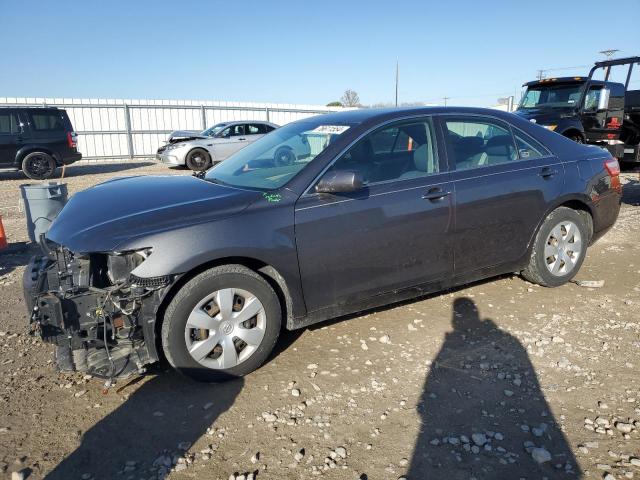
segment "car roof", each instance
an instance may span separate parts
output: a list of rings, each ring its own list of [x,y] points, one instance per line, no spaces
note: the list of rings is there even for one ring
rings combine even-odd
[[[317,119],[322,119],[323,123],[331,123],[342,124],[375,123],[381,121],[385,121],[415,115],[424,115],[447,114],[457,113],[464,114],[488,115],[496,117],[511,118],[513,114],[496,109],[469,107],[453,107],[410,107],[370,109],[366,108],[346,111],[342,112],[335,112],[315,117]],[[303,122],[309,119],[302,119],[297,122]]]
[[[218,125],[231,126],[239,124],[248,124],[246,123],[255,124],[263,124],[277,127],[279,126],[271,122],[262,120],[239,120],[237,121],[228,121],[220,122],[214,125]]]

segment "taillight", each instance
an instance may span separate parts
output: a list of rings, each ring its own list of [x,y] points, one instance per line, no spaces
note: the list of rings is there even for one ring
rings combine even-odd
[[[614,158],[611,158],[605,161],[604,166],[611,179],[611,186],[615,191],[621,192],[622,188],[620,180],[620,166],[618,161]]]
[[[71,148],[76,148],[77,144],[77,134],[74,132],[67,132],[67,136],[68,146]]]

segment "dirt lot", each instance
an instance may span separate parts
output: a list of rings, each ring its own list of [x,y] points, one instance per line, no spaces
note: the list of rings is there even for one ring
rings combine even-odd
[[[8,478],[33,478],[70,479],[225,479],[273,478],[302,479],[320,476],[332,479],[446,479],[640,478],[640,185],[637,174],[626,173],[624,204],[616,227],[590,249],[578,280],[605,280],[603,288],[586,288],[573,284],[548,290],[511,275],[282,336],[278,352],[262,369],[243,379],[220,385],[195,384],[159,366],[142,378],[118,384],[103,395],[101,381],[77,375],[58,375],[51,364],[52,348],[26,333],[26,314],[21,292],[21,276],[31,248],[18,243],[0,256],[0,472]],[[74,167],[67,170],[70,193],[115,176],[138,174],[188,174],[148,163]],[[17,174],[0,174],[0,211],[11,243],[27,240],[17,187],[26,181]]]

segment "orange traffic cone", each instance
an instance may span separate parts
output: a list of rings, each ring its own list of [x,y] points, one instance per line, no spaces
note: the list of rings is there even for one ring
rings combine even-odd
[[[6,237],[6,236],[2,222],[2,218],[0,216],[0,250],[2,250],[8,247],[8,243]]]

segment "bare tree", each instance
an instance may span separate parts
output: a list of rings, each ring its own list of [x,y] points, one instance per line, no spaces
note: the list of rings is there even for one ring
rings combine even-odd
[[[360,105],[359,95],[353,90],[347,89],[341,98],[341,102],[343,106],[348,107],[356,107]]]

